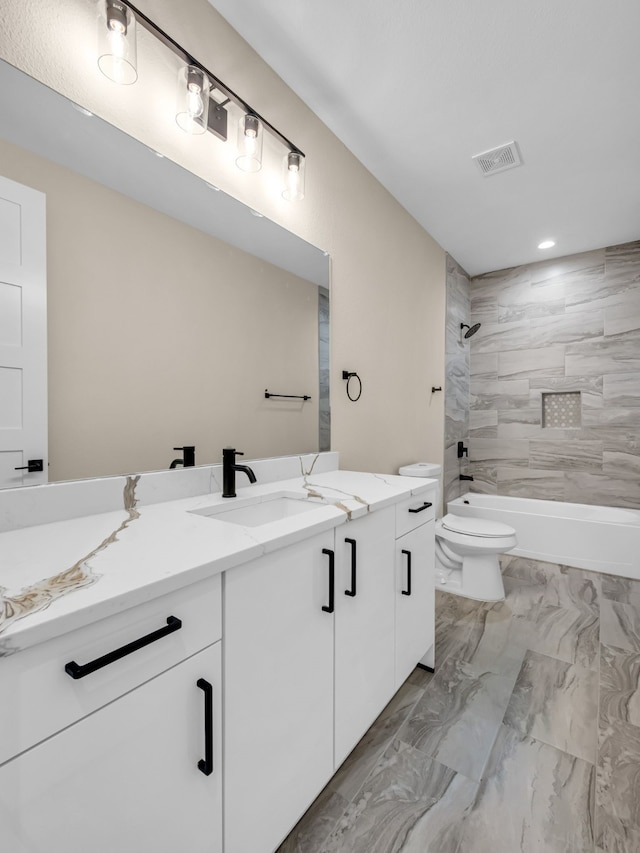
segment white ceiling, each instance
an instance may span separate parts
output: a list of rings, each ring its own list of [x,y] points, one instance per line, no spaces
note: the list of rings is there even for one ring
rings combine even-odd
[[[342,0],[208,0],[440,244],[472,274],[640,239],[640,0]],[[519,144],[524,166],[485,178],[470,157],[513,140]],[[557,240],[556,248],[543,254],[536,245],[548,236]],[[282,129],[295,139],[295,128]]]

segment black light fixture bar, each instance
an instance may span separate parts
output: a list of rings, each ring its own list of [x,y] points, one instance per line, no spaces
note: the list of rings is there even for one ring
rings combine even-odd
[[[260,120],[265,128],[293,152],[305,156],[303,151],[269,122],[265,119],[245,101],[213,74],[209,70],[147,16],[126,0],[122,0],[135,16],[139,24],[183,60],[187,64],[198,68],[207,75],[213,87],[222,93],[228,101],[219,104],[213,100],[212,105],[216,112],[224,108],[225,103],[231,102],[243,109],[246,113],[254,116]],[[210,116],[209,129],[222,139],[226,139],[226,128],[223,136],[212,124]]]

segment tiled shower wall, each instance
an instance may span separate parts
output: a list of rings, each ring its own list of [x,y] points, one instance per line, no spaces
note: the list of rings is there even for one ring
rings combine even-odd
[[[445,422],[444,485],[444,502],[451,500],[467,491],[468,483],[459,481],[459,473],[466,473],[469,466],[466,457],[459,461],[457,457],[457,443],[460,439],[468,446],[469,428],[470,353],[470,340],[464,341],[460,327],[461,323],[470,324],[470,281],[468,276],[452,257],[448,255],[446,273],[446,313],[445,358],[446,381],[444,390],[445,396]]]
[[[470,450],[474,491],[612,506],[640,508],[640,241],[540,263],[486,274],[471,280],[471,322],[482,322],[481,330],[471,339]],[[573,426],[542,426],[542,394],[559,392],[580,392],[579,408],[568,417]],[[548,398],[548,413],[561,411],[567,398]]]

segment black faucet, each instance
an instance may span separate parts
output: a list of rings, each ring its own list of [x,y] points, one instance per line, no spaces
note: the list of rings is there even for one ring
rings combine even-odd
[[[222,498],[231,498],[236,497],[235,484],[235,475],[236,471],[245,473],[248,477],[250,483],[256,483],[256,476],[250,467],[243,465],[238,465],[235,460],[237,455],[244,455],[243,453],[232,448],[223,448],[223,487]]]
[[[464,481],[473,481],[474,477],[472,475],[468,475],[460,474],[459,476],[459,480]]]
[[[183,451],[183,459],[178,458],[173,460],[170,465],[170,469],[174,469],[179,465],[185,467],[191,467],[195,466],[195,446],[186,446],[182,447],[175,447],[172,449]]]

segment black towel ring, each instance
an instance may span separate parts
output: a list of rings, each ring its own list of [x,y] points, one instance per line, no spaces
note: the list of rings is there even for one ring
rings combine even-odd
[[[342,378],[347,381],[346,390],[347,395],[349,400],[353,402],[359,400],[362,393],[362,382],[357,372],[342,371]],[[349,384],[352,378],[356,378],[359,384],[359,388],[357,396],[352,396],[349,389]]]

